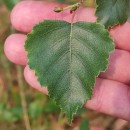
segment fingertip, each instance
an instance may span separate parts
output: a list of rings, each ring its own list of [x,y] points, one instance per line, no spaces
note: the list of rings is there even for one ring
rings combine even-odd
[[[51,18],[52,14],[48,15],[49,11],[53,11],[48,9],[49,8],[50,8],[56,4],[47,2],[39,1],[21,1],[23,2],[19,2],[14,8],[11,13],[11,22],[15,29],[20,30],[18,31],[26,32],[26,33],[31,31],[34,25],[39,23],[39,22],[44,20],[46,18],[50,16]]]
[[[26,54],[24,47],[24,44],[26,39],[26,35],[22,34],[13,34],[9,36],[6,40],[4,46],[4,50],[5,54],[10,61],[16,64],[23,65],[25,65],[27,61]]]
[[[41,87],[41,86],[37,80],[36,75],[35,77],[35,73],[32,69],[31,71],[30,69],[27,65],[24,70],[24,75],[25,79],[30,86],[38,90],[47,95],[48,93],[47,88],[45,87]]]
[[[37,19],[38,18],[34,18],[33,15],[33,9],[34,9],[33,7],[34,1],[28,1],[30,2],[26,1],[21,1],[23,2],[19,2],[13,9],[11,13],[11,22],[14,28],[17,30],[24,32],[28,32],[28,30],[31,31],[32,27],[30,23],[31,21],[31,23],[36,21]]]

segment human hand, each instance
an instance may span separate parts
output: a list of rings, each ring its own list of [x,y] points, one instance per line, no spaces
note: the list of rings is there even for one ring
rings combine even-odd
[[[105,73],[101,73],[97,79],[92,100],[87,101],[85,105],[88,108],[101,112],[125,119],[130,121],[130,66],[130,36],[129,38],[130,30],[130,23],[126,22],[123,26],[118,26],[110,30],[110,32],[115,42],[116,49],[115,50],[111,55],[110,57],[110,61],[109,66]],[[39,21],[43,21],[45,19],[61,20],[65,20],[69,22],[71,21],[71,14],[67,11],[60,13],[56,13],[53,11],[54,7],[60,6],[58,4],[54,3],[43,2],[37,1],[23,1],[18,4],[13,10],[11,14],[11,21],[14,28],[23,33],[13,34],[8,37],[5,43],[4,50],[6,55],[10,61],[17,64],[24,65],[25,67],[24,72],[24,76],[26,80],[30,85],[38,90],[42,91],[43,93],[47,94],[47,89],[43,87],[41,88],[40,84],[38,83],[34,73],[27,65],[27,60],[26,53],[24,47],[25,42],[26,38],[26,33],[32,32],[31,31],[33,26],[39,22]],[[94,15],[95,10],[92,8],[81,8],[76,14],[74,22],[75,21],[85,21],[94,22],[96,21],[96,17]]]

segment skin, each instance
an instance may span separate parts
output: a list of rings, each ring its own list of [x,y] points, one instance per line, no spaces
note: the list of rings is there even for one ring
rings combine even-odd
[[[116,49],[115,50],[111,55],[109,61],[110,59],[109,65],[105,73],[101,73],[97,79],[95,85],[92,99],[86,102],[84,106],[93,110],[111,115],[130,121],[130,66],[130,37],[128,36],[130,33],[130,23],[127,22],[123,25],[114,27],[113,29],[109,30],[112,38],[114,39]],[[27,62],[26,51],[25,53],[24,46],[25,42],[27,33],[31,32],[33,26],[41,21],[45,19],[64,20],[71,22],[71,17],[72,17],[69,12],[70,11],[66,11],[61,13],[57,13],[53,12],[54,7],[64,6],[66,5],[59,5],[55,3],[51,3],[35,1],[23,1],[16,5],[12,11],[11,16],[11,22],[14,28],[21,32],[21,33],[17,34],[13,34],[9,36],[5,42],[5,46],[4,49],[5,53],[9,60],[16,64],[19,64],[24,66],[25,67],[24,72],[24,76],[29,85],[34,88],[46,94],[48,93],[47,88],[43,87],[41,88],[40,84],[38,83],[34,72],[30,70],[28,66],[26,66]],[[79,21],[85,21],[92,22],[96,21],[96,17],[94,16],[95,10],[96,9],[90,8],[80,8],[77,12],[75,17],[74,22]]]

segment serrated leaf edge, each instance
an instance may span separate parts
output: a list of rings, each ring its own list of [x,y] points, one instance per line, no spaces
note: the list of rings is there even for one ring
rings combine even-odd
[[[93,87],[91,88],[91,92],[93,96],[93,89],[96,83],[96,79],[100,74],[101,72],[105,72],[108,67],[108,66],[110,55],[114,50],[114,43],[113,45],[113,50],[109,52],[109,57],[106,59],[107,63],[105,66],[106,66],[104,70],[102,71],[99,70],[97,73],[98,73],[95,77]],[[26,44],[28,40],[29,37],[33,35],[34,35],[35,31],[34,33],[36,27],[43,23],[43,22],[52,21],[65,21],[63,20],[45,20],[41,22],[40,22],[33,27],[32,32],[28,33],[27,38],[26,42],[25,40],[25,45],[24,46],[26,51]],[[74,116],[75,115],[76,115],[78,109],[82,107],[85,103],[87,100],[91,99],[91,97],[87,99],[86,98],[83,102],[83,105],[79,106],[77,106],[75,113],[72,114],[72,118],[70,121],[69,119],[69,124],[71,124]],[[107,31],[108,34],[108,38],[112,41],[113,44],[114,42],[111,36],[110,35],[110,34],[107,29],[106,30],[104,25],[97,22],[93,22],[96,24],[102,26],[102,31]],[[30,65],[28,64],[29,62],[29,57],[27,63],[28,65],[31,70],[34,70],[36,78],[38,79],[36,80],[40,83],[41,87],[43,87],[47,88],[47,86],[42,86],[40,82],[39,81],[39,80],[38,76],[37,71],[30,67]],[[66,112],[64,112],[61,105],[57,104],[56,100],[54,99],[56,98],[52,98],[56,104],[60,107],[61,111],[66,114]],[[48,95],[51,99],[51,96],[48,90]],[[27,58],[29,53],[27,50]],[[85,22],[83,21],[77,21],[80,22]],[[88,22],[86,23],[90,23],[92,22]]]

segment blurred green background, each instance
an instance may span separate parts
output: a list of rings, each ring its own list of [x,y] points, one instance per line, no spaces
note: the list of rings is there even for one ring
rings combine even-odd
[[[48,97],[40,92],[37,91],[32,88],[28,85],[26,83],[24,79],[23,78],[23,67],[16,65],[15,65],[8,61],[4,54],[3,49],[4,42],[8,35],[10,35],[14,30],[11,25],[10,22],[10,12],[13,7],[16,3],[20,1],[21,0],[0,0],[0,130],[89,130],[89,126],[86,117],[88,118],[91,129],[92,130],[130,130],[130,126],[128,122],[126,121],[109,116],[89,110],[84,109],[80,110],[79,111],[77,115],[75,117],[72,126],[67,125],[67,120],[64,114],[60,112],[60,110],[52,100],[48,99]],[[94,6],[95,4],[94,0],[87,0],[86,2],[85,0],[85,5],[90,6]],[[77,0],[58,0],[56,1],[60,2],[72,3]]]

